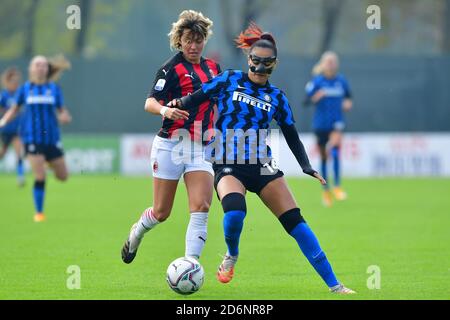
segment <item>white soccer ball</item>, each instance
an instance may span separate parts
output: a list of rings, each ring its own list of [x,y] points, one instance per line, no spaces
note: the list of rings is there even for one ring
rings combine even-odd
[[[203,284],[204,280],[204,270],[200,263],[193,258],[182,257],[175,260],[168,266],[166,278],[170,288],[176,292],[183,295],[188,295],[193,293],[199,290]]]

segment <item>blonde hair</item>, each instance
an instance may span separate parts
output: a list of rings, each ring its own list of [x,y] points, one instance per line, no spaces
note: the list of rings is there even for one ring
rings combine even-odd
[[[323,65],[325,60],[331,57],[331,58],[335,59],[338,65],[339,65],[339,60],[338,56],[335,52],[331,51],[327,51],[323,53],[319,61],[314,66],[312,70],[312,74],[314,75],[318,75],[323,73],[324,69]]]
[[[61,76],[63,71],[70,69],[71,69],[71,64],[69,60],[62,54],[59,54],[54,56],[47,59],[49,67],[48,75],[47,77],[49,81],[58,81]]]
[[[14,76],[18,76],[20,82],[21,74],[20,70],[17,67],[13,66],[12,67],[8,67],[1,75],[1,84],[3,88],[7,88],[9,82]]]
[[[210,19],[206,17],[200,12],[192,10],[185,10],[180,13],[178,21],[177,21],[172,24],[172,28],[168,35],[170,40],[170,48],[180,50],[181,48],[181,38],[185,29],[189,29],[192,33],[200,35],[206,42],[212,34],[212,30],[213,23]]]

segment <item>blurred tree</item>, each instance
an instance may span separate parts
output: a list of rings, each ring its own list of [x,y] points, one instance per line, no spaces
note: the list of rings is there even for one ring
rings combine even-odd
[[[75,39],[75,47],[74,52],[79,55],[81,55],[86,45],[86,41],[91,21],[90,21],[92,5],[93,5],[93,0],[79,0],[79,5],[81,13],[81,29],[79,30]]]
[[[32,56],[34,52],[34,41],[36,14],[41,0],[32,0],[26,12],[25,17],[25,28],[24,45],[23,56],[27,58]]]
[[[330,49],[336,32],[338,22],[343,4],[343,0],[322,0],[322,28],[323,32],[321,38],[319,48],[318,55],[320,55],[325,51]]]
[[[443,53],[445,53],[449,54],[450,52],[450,0],[444,0],[444,4],[445,8],[442,12],[443,16],[443,20],[442,35],[443,35],[442,48]]]
[[[220,1],[221,8],[221,12],[223,16],[223,27],[226,39],[231,41],[233,39],[243,30],[245,30],[249,22],[253,21],[257,22],[257,20],[262,13],[269,7],[270,1],[262,0],[245,0],[241,1],[240,0],[241,8],[236,10],[236,4],[229,1]],[[242,12],[239,20],[236,24],[232,18],[234,12]],[[233,55],[238,56],[241,50],[233,46]],[[235,28],[236,25],[239,28]]]

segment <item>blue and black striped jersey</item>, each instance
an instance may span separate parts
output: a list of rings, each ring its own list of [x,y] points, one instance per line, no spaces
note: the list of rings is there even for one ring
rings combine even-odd
[[[5,113],[10,107],[15,104],[15,92],[11,92],[7,90],[2,90],[0,93],[0,109],[4,109]],[[0,130],[4,133],[9,134],[19,134],[19,131],[22,118],[22,113],[19,113],[16,117],[3,128]]]
[[[21,133],[22,139],[25,144],[32,144],[55,145],[60,141],[60,132],[56,114],[56,109],[60,109],[63,105],[63,98],[60,87],[52,82],[38,85],[30,82],[25,82],[18,90],[16,96],[16,102],[18,106],[25,105]]]
[[[271,122],[274,118],[280,126],[289,126],[295,123],[291,108],[284,92],[268,82],[262,86],[254,83],[249,79],[248,74],[239,70],[228,70],[202,85],[202,92],[211,99],[216,98],[219,115],[215,126],[216,130],[215,139],[208,146],[209,153],[207,156],[213,158],[215,162],[223,161],[223,162],[243,160],[252,164],[252,160],[263,161],[271,156],[271,150],[267,144],[266,137]]]
[[[316,75],[311,81],[307,83],[305,90],[309,99],[319,90],[324,90],[325,96],[316,103],[316,107],[313,119],[313,130],[322,130],[327,131],[335,129],[338,124],[343,125],[345,120],[342,108],[343,98],[351,98],[351,93],[349,85],[347,81],[343,75],[338,75],[331,79],[329,79],[322,75]]]

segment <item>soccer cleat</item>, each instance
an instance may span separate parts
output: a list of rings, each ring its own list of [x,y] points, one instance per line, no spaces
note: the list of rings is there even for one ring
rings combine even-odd
[[[123,246],[121,253],[123,262],[127,264],[131,263],[134,259],[137,253],[138,248],[141,242],[142,238],[138,238],[134,235],[134,231],[137,225],[135,222],[132,227],[130,231],[129,237],[128,237]]]
[[[330,292],[332,293],[345,295],[350,294],[356,294],[356,292],[355,291],[350,289],[346,287],[342,284],[338,284],[337,286],[330,288]]]
[[[330,191],[331,190],[324,190],[322,196],[322,202],[325,207],[331,207],[333,202],[332,195]]]
[[[218,280],[219,281],[223,283],[227,283],[231,281],[234,275],[234,267],[237,261],[238,256],[235,256],[225,255],[224,259],[218,269],[218,271],[216,275]]]
[[[46,218],[44,214],[42,213],[36,213],[34,216],[34,221],[37,222],[42,222],[46,220]]]
[[[339,201],[346,200],[347,198],[347,194],[343,190],[341,187],[335,187],[333,190],[334,197]]]

